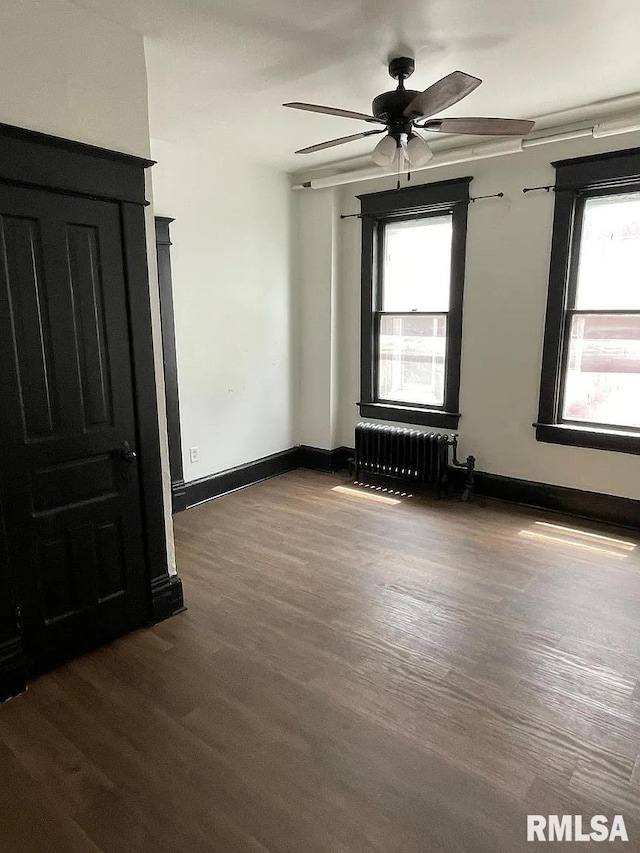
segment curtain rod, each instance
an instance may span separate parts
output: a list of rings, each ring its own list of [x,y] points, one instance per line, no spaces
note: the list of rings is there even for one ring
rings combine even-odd
[[[472,197],[468,199],[468,203],[474,203],[481,200],[496,198],[503,198],[505,194],[502,192],[492,194]],[[378,216],[378,214],[369,214],[354,213],[350,214],[341,214],[340,219],[358,218],[359,219],[365,218],[368,216]]]

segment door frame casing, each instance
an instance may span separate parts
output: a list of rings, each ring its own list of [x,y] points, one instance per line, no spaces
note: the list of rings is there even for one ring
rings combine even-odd
[[[0,188],[4,184],[113,202],[119,206],[124,273],[129,321],[134,404],[135,405],[143,535],[148,591],[148,620],[154,623],[171,616],[182,607],[179,578],[169,575],[167,551],[156,379],[145,222],[145,170],[154,165],[154,161],[0,123]],[[4,513],[0,502],[0,604],[0,700],[18,692],[26,686],[26,669],[20,629],[20,611],[14,592],[15,585],[6,542]]]
[[[169,217],[155,216],[155,229],[162,339],[164,376],[172,502],[172,510],[176,513],[186,509],[186,489],[183,470],[176,343],[172,277],[170,248],[172,244],[170,236],[170,226],[174,219]]]

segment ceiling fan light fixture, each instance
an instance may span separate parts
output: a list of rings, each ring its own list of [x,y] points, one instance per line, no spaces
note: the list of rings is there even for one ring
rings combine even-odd
[[[396,155],[397,145],[396,139],[389,135],[385,135],[378,143],[375,147],[371,155],[374,163],[382,167],[389,167],[393,162]]]
[[[419,135],[414,133],[408,142],[405,149],[407,158],[412,167],[419,167],[430,161],[433,157],[433,152],[425,140]]]

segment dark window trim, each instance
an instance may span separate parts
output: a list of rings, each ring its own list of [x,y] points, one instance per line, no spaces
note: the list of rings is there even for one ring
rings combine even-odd
[[[578,426],[574,424],[552,424],[536,423],[536,439],[542,442],[635,454],[640,454],[640,436],[636,433],[622,431]]]
[[[459,421],[459,393],[462,335],[462,315],[466,252],[466,234],[470,176],[448,181],[358,196],[361,203],[362,227],[361,296],[361,394],[359,406],[361,416],[427,426],[456,429]],[[385,224],[390,222],[438,215],[452,214],[453,222],[450,304],[448,314],[445,389],[445,399],[442,407],[431,407],[381,400],[377,397],[375,367],[377,362],[376,305],[380,294],[381,280],[380,258]]]
[[[556,190],[541,376],[538,418],[535,425],[537,441],[636,454],[640,454],[640,431],[587,423],[581,424],[561,418],[563,389],[567,351],[567,323],[572,311],[567,308],[573,297],[576,281],[580,226],[585,200],[598,195],[640,191],[640,148],[551,163],[556,169]]]
[[[431,426],[450,429],[456,429],[458,425],[460,414],[433,409],[413,407],[391,402],[373,402],[369,403],[359,402],[359,408],[361,417],[407,423],[424,426]]]

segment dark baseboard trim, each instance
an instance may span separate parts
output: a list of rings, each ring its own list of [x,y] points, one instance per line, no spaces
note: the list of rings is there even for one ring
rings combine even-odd
[[[588,520],[638,530],[640,514],[640,501],[622,497],[530,481],[482,472],[476,472],[472,496],[479,496],[560,513]]]
[[[186,609],[184,603],[181,579],[176,575],[168,574],[151,580],[151,615],[150,620],[152,624],[156,624]]]
[[[181,578],[177,575],[172,575],[170,579],[170,584],[172,599],[172,616],[186,609],[184,602],[183,587]]]
[[[243,465],[232,468],[185,484],[187,508],[197,504],[286,472],[299,467],[298,458],[298,448],[291,448]]]
[[[186,494],[185,507],[189,507],[278,475],[301,467],[319,471],[336,472],[348,468],[348,459],[354,455],[353,449],[345,447],[328,450],[303,445],[288,449],[237,467],[184,484]]]
[[[627,498],[514,478],[483,472],[475,472],[470,499],[485,498],[557,513],[597,523],[638,530],[640,515],[640,501]],[[417,493],[433,494],[433,489],[398,479],[379,476],[368,472],[362,476],[363,480],[374,485]],[[460,495],[465,488],[466,472],[460,469],[449,468],[450,495]]]
[[[172,513],[175,514],[184,510],[187,508],[187,495],[186,484],[182,481],[172,483],[171,487],[172,503]]]
[[[336,472],[348,469],[349,465],[349,459],[354,457],[355,451],[351,448],[344,446],[329,450],[302,445],[298,447],[298,466],[304,468],[328,472]]]
[[[640,501],[616,496],[530,481],[484,472],[476,472],[472,496],[488,498],[555,512],[588,520],[637,530],[640,516]],[[288,471],[300,468],[329,472],[347,470],[355,453],[353,449],[345,446],[330,450],[302,445],[185,485],[187,506],[191,506]],[[451,468],[449,480],[453,492],[463,490],[466,472]],[[397,481],[398,488],[403,484]]]
[[[0,644],[0,702],[22,693],[27,687],[27,667],[20,637],[15,637]]]

